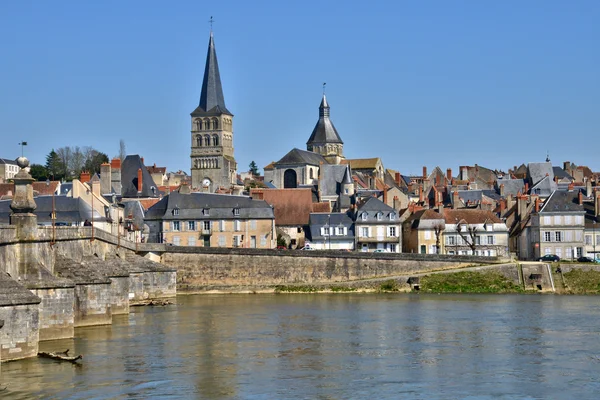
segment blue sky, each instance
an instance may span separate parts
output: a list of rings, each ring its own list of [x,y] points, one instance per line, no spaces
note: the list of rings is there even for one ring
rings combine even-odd
[[[600,1],[377,1],[304,1],[295,3],[279,1],[101,1],[0,1],[0,110],[1,158],[14,158],[21,154],[17,142],[27,140],[26,154],[33,162],[42,163],[52,147],[92,146],[112,157],[118,154],[119,140],[124,138],[128,153],[143,155],[147,163],[190,171],[190,113],[198,104],[209,34],[208,18],[214,16],[215,41],[227,107],[234,113],[234,144],[240,172],[254,159],[261,168],[297,147],[303,149],[317,119],[323,81],[326,82],[332,120],[345,143],[344,152],[347,158],[381,157],[385,166],[409,174],[420,174],[422,166],[448,168],[476,164],[505,170],[517,164],[545,160],[547,150],[556,166],[567,160],[599,170],[600,104]]]

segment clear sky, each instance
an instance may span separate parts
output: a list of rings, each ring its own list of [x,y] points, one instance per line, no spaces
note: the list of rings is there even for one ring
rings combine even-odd
[[[198,104],[210,28],[207,20],[213,15],[215,42],[227,108],[234,114],[234,146],[239,171],[246,171],[252,159],[262,168],[295,147],[303,150],[317,120],[323,81],[327,83],[327,95],[331,108],[331,117],[344,143],[344,152],[347,158],[381,157],[385,166],[409,174],[420,174],[422,166],[448,168],[476,164],[505,170],[517,164],[545,160],[547,150],[556,166],[567,160],[600,171],[600,0],[479,1],[246,1],[0,1],[0,157],[13,159],[20,154],[19,141],[28,141],[25,153],[34,162],[43,164],[50,149],[65,146],[92,146],[112,157],[118,154],[120,138],[125,140],[128,154],[141,154],[148,165],[155,163],[170,170],[190,170],[190,114]]]

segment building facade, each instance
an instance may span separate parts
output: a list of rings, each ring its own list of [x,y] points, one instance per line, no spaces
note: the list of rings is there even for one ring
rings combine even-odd
[[[445,254],[475,255],[486,256],[498,256],[505,257],[509,255],[509,231],[505,223],[496,216],[493,212],[485,210],[471,209],[452,210],[444,209],[443,214],[445,222],[445,226],[442,235]]]
[[[381,201],[374,197],[372,197],[358,207],[355,220],[356,242],[356,250],[364,252],[372,252],[377,250],[394,253],[398,253],[402,252],[402,238],[401,225],[395,210]]]
[[[19,172],[19,168],[16,162],[17,161],[5,159],[0,158],[0,183],[7,183],[11,179]]]
[[[273,208],[263,200],[255,200],[249,197],[195,192],[190,193],[180,190],[166,196],[148,210],[145,220],[150,230],[148,241],[153,242],[161,242],[179,246],[266,248],[274,248],[276,244],[275,223]]]
[[[444,242],[442,234],[445,228],[445,221],[442,215],[436,211],[428,209],[429,210],[421,210],[414,213],[403,223],[403,252],[409,253],[432,254],[444,254]]]
[[[351,213],[311,213],[309,218],[310,232],[310,248],[317,250],[348,250],[350,251],[355,249],[355,240],[353,219]]]
[[[226,107],[220,77],[213,35],[211,30],[199,106],[191,114],[191,173],[192,187],[212,193],[221,188],[229,189],[237,183],[236,175],[237,165],[234,157],[233,136],[233,115]]]

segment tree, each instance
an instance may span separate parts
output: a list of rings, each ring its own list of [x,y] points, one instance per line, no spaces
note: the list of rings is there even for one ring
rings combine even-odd
[[[72,149],[72,153],[71,162],[69,168],[72,173],[74,177],[79,177],[84,166],[85,162],[85,156],[80,147],[76,146]]]
[[[119,153],[118,157],[120,158],[121,162],[123,162],[126,156],[126,149],[125,142],[122,138],[119,143]]]
[[[258,167],[254,160],[249,164],[249,172],[254,176],[259,176],[259,172]]]
[[[90,147],[86,152],[86,160],[84,164],[84,169],[88,171],[92,174],[100,172],[100,167],[102,163],[108,163],[109,161],[108,156],[104,153],[98,151]]]
[[[441,234],[444,229],[445,229],[445,225],[443,223],[439,223],[434,226],[434,231],[436,238],[436,254],[440,254],[440,250]]]
[[[42,181],[47,179],[48,175],[46,168],[42,165],[38,164],[32,164],[30,167],[30,174],[34,179],[38,181]]]
[[[62,167],[60,158],[53,148],[46,158],[46,166],[45,166],[47,173],[48,177],[54,180],[59,180],[64,176],[61,173],[63,169]]]
[[[477,227],[464,223],[458,222],[456,225],[456,229],[463,241],[469,246],[471,250],[473,255],[475,254],[475,250],[477,245],[477,237],[476,235],[477,231]],[[466,235],[461,226],[466,226],[466,231],[469,235]]]
[[[60,160],[61,168],[61,174],[67,179],[71,178],[71,173],[70,166],[72,163],[72,148],[68,146],[57,148],[56,152]]]

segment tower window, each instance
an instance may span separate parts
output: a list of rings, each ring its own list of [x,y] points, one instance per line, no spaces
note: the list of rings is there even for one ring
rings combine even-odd
[[[205,146],[210,146],[210,136],[208,135],[207,134],[204,138]]]
[[[216,130],[217,128],[218,130],[218,121],[217,119],[213,119],[212,124],[212,129]]]
[[[202,138],[199,134],[197,137],[196,135],[196,144],[198,147],[202,147]]]
[[[218,135],[213,135],[213,146],[219,146],[219,139]]]

